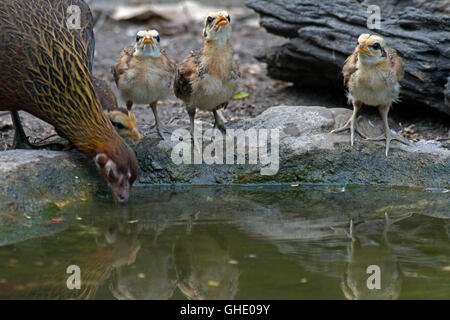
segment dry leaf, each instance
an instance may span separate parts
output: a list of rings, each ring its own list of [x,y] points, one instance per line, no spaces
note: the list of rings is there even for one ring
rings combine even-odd
[[[61,223],[65,221],[65,218],[63,217],[57,217],[59,218],[54,218],[50,220],[43,222],[44,225],[48,225]]]

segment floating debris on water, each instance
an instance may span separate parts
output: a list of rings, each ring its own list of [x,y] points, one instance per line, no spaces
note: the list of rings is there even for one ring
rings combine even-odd
[[[211,281],[208,281],[208,285],[214,287],[218,287],[220,284],[221,283],[213,280],[209,280]]]

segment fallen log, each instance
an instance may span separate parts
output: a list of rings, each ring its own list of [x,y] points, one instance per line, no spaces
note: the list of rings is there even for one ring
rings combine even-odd
[[[319,1],[313,0],[247,0],[245,4],[260,14],[261,18],[260,24],[269,32],[288,38],[288,42],[280,46],[268,48],[256,58],[268,64],[269,75],[276,79],[293,82],[301,86],[322,86],[330,89],[344,90],[341,70],[345,60],[355,47],[358,36],[362,33],[376,33],[381,35],[390,47],[396,48],[404,63],[405,77],[402,83],[402,106],[425,105],[450,115],[450,76],[450,1],[438,1],[402,0],[392,1],[372,0],[368,1],[344,0]],[[378,5],[381,10],[380,28],[376,30],[369,30],[367,23],[374,12],[367,11],[369,5]]]

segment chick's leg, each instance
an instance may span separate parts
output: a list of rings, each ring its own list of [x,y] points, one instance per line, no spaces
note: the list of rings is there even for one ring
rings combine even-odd
[[[195,120],[196,108],[191,107],[187,107],[187,111],[189,115],[190,121],[190,122],[191,142],[194,147],[194,152],[201,154],[201,150],[200,146],[202,142],[197,140],[196,138],[197,138],[195,134]],[[200,139],[202,139],[202,132],[200,132]]]
[[[195,108],[188,108],[187,110],[190,120],[190,128],[191,136],[194,137],[195,122],[195,118],[196,110]]]
[[[133,105],[133,102],[129,100],[126,102],[127,110],[130,111]]]
[[[358,128],[356,118],[358,113],[362,106],[362,103],[358,101],[354,101],[352,102],[353,106],[353,114],[344,126],[340,128],[332,130],[331,133],[337,133],[350,129],[351,135],[351,144],[353,147],[354,143],[354,135],[355,129],[361,136],[365,137],[365,135],[360,132]]]
[[[151,103],[150,106],[153,112],[155,120],[155,125],[151,127],[151,129],[155,127],[159,136],[164,140],[165,140],[165,138],[162,132],[162,130],[163,130],[167,131],[168,130],[164,127],[160,125],[160,122],[157,110],[157,106],[156,103]]]
[[[385,154],[387,158],[389,150],[390,146],[390,142],[393,140],[396,140],[403,143],[407,145],[411,145],[411,143],[400,135],[394,132],[391,132],[388,122],[388,115],[390,107],[390,105],[386,106],[380,106],[379,108],[379,112],[384,124],[384,126],[385,134],[375,138],[367,138],[367,140],[374,141],[386,140],[386,147]]]
[[[222,120],[217,110],[214,110],[213,112],[215,120],[214,128],[215,127],[216,129],[216,127],[224,134],[226,133],[226,129]]]

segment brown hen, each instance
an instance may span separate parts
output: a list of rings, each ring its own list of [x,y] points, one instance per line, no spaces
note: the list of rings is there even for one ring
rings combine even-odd
[[[92,65],[95,43],[93,33],[93,19],[89,7],[83,0],[1,0],[0,5],[0,64],[2,68],[0,75],[0,110],[12,111],[15,126],[19,134],[15,136],[26,140],[17,112],[23,110],[54,126],[57,132],[74,144],[77,149],[89,157],[94,157],[100,175],[105,179],[117,201],[124,202],[128,200],[130,189],[137,176],[137,161],[134,153],[118,134],[102,111],[101,106],[93,85]],[[71,9],[74,14],[80,13],[80,28],[72,28],[69,22]]]

